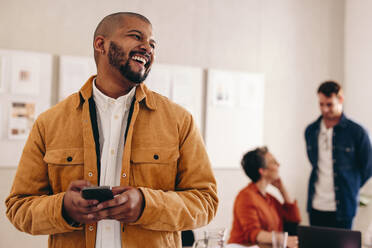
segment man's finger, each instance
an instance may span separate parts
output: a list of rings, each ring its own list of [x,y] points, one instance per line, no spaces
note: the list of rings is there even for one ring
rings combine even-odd
[[[112,187],[112,191],[114,195],[117,195],[122,193],[132,188],[133,187],[123,186],[119,186],[117,187]]]
[[[78,180],[71,182],[69,186],[68,190],[77,191],[79,191],[80,192],[84,187],[91,186],[91,183],[89,181],[83,180]]]
[[[103,202],[102,202],[99,204],[97,206],[98,209],[103,209],[110,208],[114,207],[119,206],[127,202],[128,200],[128,196],[124,194],[120,194],[122,195],[116,195],[113,199]]]

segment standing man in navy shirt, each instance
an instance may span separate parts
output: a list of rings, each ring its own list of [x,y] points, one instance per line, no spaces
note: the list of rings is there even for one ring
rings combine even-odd
[[[321,115],[316,121],[312,123],[306,128],[305,135],[307,150],[307,154],[312,167],[309,183],[307,211],[308,210],[311,225],[351,229],[353,220],[357,210],[358,203],[359,189],[365,184],[372,174],[372,155],[371,142],[365,129],[358,124],[347,118],[343,112],[343,93],[340,85],[333,81],[326,81],[319,86],[318,91],[318,96]]]

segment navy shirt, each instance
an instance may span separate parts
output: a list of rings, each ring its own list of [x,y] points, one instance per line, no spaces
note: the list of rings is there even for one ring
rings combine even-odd
[[[337,125],[333,127],[332,152],[334,179],[334,186],[336,202],[336,214],[338,219],[351,219],[355,216],[358,204],[359,190],[372,175],[372,155],[371,142],[365,129],[342,114],[340,121]],[[307,154],[312,167],[309,183],[307,210],[310,211],[312,207],[312,201],[315,191],[315,186],[318,176],[318,138],[322,116],[307,127],[305,131],[305,137],[307,149]]]

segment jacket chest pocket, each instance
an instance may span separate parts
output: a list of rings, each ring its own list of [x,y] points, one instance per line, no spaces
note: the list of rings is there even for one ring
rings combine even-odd
[[[44,160],[48,165],[49,182],[53,191],[53,193],[57,193],[66,191],[71,181],[83,179],[84,175],[84,150],[79,148],[74,149],[60,149],[47,151],[44,157]]]
[[[337,163],[340,169],[352,169],[354,165],[355,159],[355,149],[352,145],[346,144],[339,144],[335,147],[336,149],[336,154],[335,158],[337,159]]]
[[[168,149],[160,148],[162,149],[133,149],[131,155],[131,185],[138,187],[148,187],[153,189],[168,190],[174,190],[175,188],[177,172],[177,163],[179,155],[178,147],[174,148]]]

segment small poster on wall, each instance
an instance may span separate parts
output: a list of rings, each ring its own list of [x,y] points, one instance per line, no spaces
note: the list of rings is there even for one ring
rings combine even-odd
[[[215,77],[211,80],[212,88],[212,94],[213,100],[212,98],[213,105],[218,106],[225,106],[230,107],[234,106],[235,92],[235,84],[226,84],[228,83],[225,83],[230,81],[228,73],[225,73],[221,72]],[[214,76],[213,74],[212,77]]]
[[[59,93],[59,101],[65,98],[73,93],[77,92],[88,79],[88,78],[97,73],[95,62],[93,58],[89,57],[65,56],[60,56]]]
[[[23,102],[17,101],[19,102],[12,102],[11,105],[9,121],[8,138],[13,140],[26,139],[32,127],[35,120],[35,103],[31,102]]]
[[[24,95],[39,95],[40,67],[40,59],[36,57],[28,55],[23,56],[20,54],[12,57],[11,69],[12,67],[11,74],[11,91],[13,94]]]

